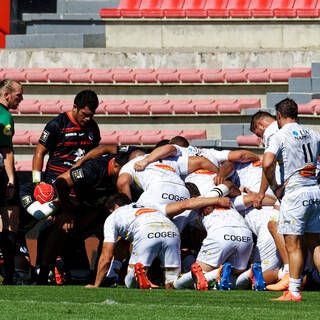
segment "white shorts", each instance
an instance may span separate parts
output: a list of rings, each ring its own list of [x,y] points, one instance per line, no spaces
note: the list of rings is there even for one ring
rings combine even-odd
[[[225,227],[214,230],[214,234],[208,235],[204,240],[198,255],[197,260],[217,268],[218,267],[226,262],[230,262],[235,269],[246,270],[253,246],[252,233],[248,228],[238,227]]]
[[[282,261],[277,249],[274,241],[270,233],[269,232],[269,237],[263,237],[263,239],[258,238],[257,243],[255,247],[253,256],[252,261],[254,263],[260,263],[263,272],[265,271],[281,269],[280,268],[282,265]]]
[[[281,201],[278,225],[278,233],[283,234],[302,235],[306,232],[311,233],[320,233],[320,190],[318,186],[299,188],[293,191],[286,193]]]
[[[137,202],[138,203],[147,203],[168,204],[174,202],[185,200],[190,198],[190,194],[187,188],[183,185],[168,182],[166,183],[156,183],[151,185],[147,190],[142,193]]]
[[[135,233],[134,237],[132,253],[130,259],[129,264],[136,264],[138,261],[146,266],[150,266],[155,258],[159,257],[161,261],[162,267],[175,268],[180,268],[181,261],[180,254],[180,238],[179,231],[171,221],[166,222],[157,222],[145,224]]]

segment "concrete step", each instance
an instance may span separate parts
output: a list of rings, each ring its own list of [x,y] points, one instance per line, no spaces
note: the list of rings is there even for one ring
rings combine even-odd
[[[117,8],[119,4],[119,0],[57,0],[57,12],[60,13],[99,13],[99,10],[103,8]]]

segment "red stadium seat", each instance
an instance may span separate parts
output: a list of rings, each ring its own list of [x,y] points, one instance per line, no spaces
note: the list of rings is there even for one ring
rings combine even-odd
[[[61,69],[53,70],[51,71],[50,69],[46,70],[48,71],[48,80],[52,82],[69,82],[69,75],[66,71],[66,69],[60,68]]]
[[[308,114],[313,115],[315,111],[316,107],[320,105],[320,99],[314,99],[309,102],[310,103],[304,104],[298,104],[298,113],[301,114]]]
[[[294,6],[297,12],[297,16],[300,17],[319,17],[320,1],[316,0],[296,0]]]
[[[207,13],[208,17],[217,18],[221,17],[224,18],[229,17],[229,12],[227,8],[228,0],[207,0],[207,2],[205,6],[205,8],[207,11]]]
[[[182,10],[183,6],[185,0],[163,0],[161,7],[162,12],[163,10],[164,17],[170,18],[181,17],[185,17],[185,12]]]
[[[20,161],[15,164],[15,167],[17,171],[31,171],[32,169],[32,161],[28,160],[30,161]]]
[[[163,2],[163,0],[142,0],[142,2],[140,8],[143,17],[148,18],[162,18],[163,16],[163,11],[161,10],[161,6]]]
[[[171,101],[173,104],[173,110],[175,113],[176,114],[193,114],[195,113],[194,104],[190,102],[192,101],[190,100],[175,100]]]
[[[105,108],[105,104],[104,102],[100,102],[95,112],[95,114],[104,114],[106,113]]]
[[[135,133],[133,132],[135,131],[129,132],[131,131],[122,133],[122,131],[118,131],[119,135],[119,143],[124,144],[141,144],[141,135],[139,132]]]
[[[228,68],[223,70],[225,80],[228,82],[247,82],[247,76],[243,69],[242,68],[238,68],[228,69]]]
[[[147,145],[151,145],[156,144],[163,139],[163,136],[160,131],[158,134],[152,135],[141,134],[141,140],[140,140],[142,144]]]
[[[201,74],[198,69],[181,69],[178,71],[180,75],[179,77],[181,82],[192,83],[202,83]]]
[[[91,72],[89,72],[89,69],[84,69],[80,68],[82,69],[74,69],[72,70],[68,69],[69,77],[70,81],[73,82],[91,82]]]
[[[91,75],[91,79],[93,82],[112,83],[113,83],[113,81],[112,74],[110,69],[91,69],[90,71]]]
[[[29,145],[30,143],[30,133],[26,130],[15,130],[15,133],[12,139],[13,144],[24,145]]]
[[[311,77],[311,68],[291,68],[290,71],[291,71],[290,73],[290,77]]]
[[[183,130],[183,133],[181,135],[185,137],[185,138],[189,140],[198,139],[207,139],[206,130]]]
[[[30,131],[30,142],[33,146],[34,145],[38,144],[38,141],[42,133],[42,130],[33,130],[35,131]]]
[[[21,114],[39,114],[40,112],[40,107],[39,103],[33,103],[29,104],[23,103],[25,104],[20,104],[18,109]]]
[[[73,108],[73,106],[69,104],[64,104],[66,105],[61,105],[61,113],[66,112],[70,112]]]
[[[214,100],[212,99],[195,99],[194,98],[193,103],[196,105],[200,104],[198,105],[205,104],[210,104],[214,103]]]
[[[260,146],[262,141],[258,136],[254,135],[246,135],[244,136],[238,136],[237,139],[236,139],[239,146]]]
[[[140,9],[141,4],[141,0],[129,0],[127,4],[127,7],[121,8],[121,17],[130,18],[130,17],[135,18],[142,17],[142,13]],[[119,7],[118,8],[119,10]]]
[[[157,80],[160,82],[179,82],[179,75],[176,69],[159,69],[155,71],[157,76]]]
[[[15,80],[21,82],[25,82],[26,80],[26,72],[23,70],[25,69],[17,68],[4,68],[4,77],[6,78]]]
[[[161,100],[155,99],[150,99],[148,102],[151,104],[165,104],[169,103],[169,100],[167,99],[159,99]]]
[[[279,17],[296,17],[297,13],[296,10],[293,9],[293,7],[295,0],[274,0],[272,6],[274,9],[274,16]]]
[[[137,104],[139,103],[131,104],[130,104],[128,100],[128,112],[131,114],[150,114],[150,107],[149,103],[145,103]]]
[[[241,105],[239,103],[235,102],[236,103],[219,103],[218,105],[218,109],[219,113],[236,113],[240,114],[241,112]]]
[[[202,104],[195,104],[195,111],[199,114],[217,114],[218,110],[217,108],[217,104],[215,103],[210,103],[206,104],[200,103]]]
[[[48,73],[46,69],[42,68],[29,68],[25,70],[26,72],[26,80],[30,82],[47,82],[48,80]]]
[[[291,72],[290,69],[280,68],[271,68],[267,70],[270,75],[270,79],[274,82],[287,82],[289,77],[291,76]]]
[[[62,106],[59,104],[48,104],[40,102],[40,112],[43,114],[60,114]]]
[[[172,112],[173,108],[171,103],[167,103],[169,104],[150,104],[150,110],[152,114],[172,114]]]
[[[163,139],[170,139],[176,136],[181,135],[182,135],[183,130],[182,132],[182,130],[162,130],[161,133],[163,137]]]
[[[268,69],[262,68],[249,68],[244,70],[247,75],[247,79],[250,81],[248,82],[269,82],[270,80],[270,75],[267,70]]]
[[[156,73],[155,75],[154,69],[135,69],[137,70],[133,70],[134,78],[137,82],[150,83],[157,82]]]
[[[105,111],[109,114],[127,114],[128,112],[128,107],[127,103],[119,104],[112,104],[106,103]]]
[[[315,107],[315,111],[317,115],[320,115],[320,104],[317,104]]]
[[[229,0],[228,5],[228,9],[231,17],[236,18],[246,18],[251,17],[251,11],[249,10],[250,0]]]
[[[198,18],[207,17],[207,11],[205,8],[205,7],[207,0],[185,0],[185,2],[183,8],[187,17],[194,18]]]
[[[132,10],[139,9],[139,8],[141,4],[141,0],[120,0],[120,2],[118,6],[118,8],[114,9],[113,8],[109,9],[101,9],[100,11],[100,15],[102,18],[106,18],[121,17],[122,15],[122,9],[125,10],[129,10],[134,9]]]
[[[242,109],[255,108],[260,108],[261,106],[261,104],[260,99],[241,99],[237,101]]]
[[[112,69],[111,72],[113,75],[113,80],[117,82],[134,82],[134,74],[132,73],[132,69],[128,69],[124,68],[122,69]]]
[[[254,0],[253,2],[252,0],[250,5],[251,15],[254,17],[273,17],[274,13],[273,14],[272,4],[273,0]]]
[[[201,72],[203,81],[209,83],[222,82],[223,84],[224,80],[224,74],[221,69],[202,69]]]
[[[105,132],[101,132],[101,137],[100,144],[118,144],[119,140],[119,135],[118,133],[114,131],[109,133],[110,132],[103,131]]]

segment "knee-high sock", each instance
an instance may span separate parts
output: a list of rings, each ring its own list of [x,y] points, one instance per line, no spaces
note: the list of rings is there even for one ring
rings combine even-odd
[[[124,281],[125,281],[125,284],[127,288],[137,288],[137,281],[135,279],[134,271],[135,271],[133,267],[127,274]]]
[[[184,274],[179,278],[175,280],[173,284],[174,286],[174,288],[179,289],[188,288],[192,283],[193,282],[192,275],[191,271],[189,272]]]
[[[208,282],[209,283],[214,280],[218,278],[218,270],[220,269],[217,269],[213,270],[204,274],[205,277]]]
[[[2,233],[2,249],[4,261],[5,277],[5,282],[6,284],[10,284],[12,283],[15,266],[14,257],[15,257],[16,247],[16,235],[14,232],[7,230],[3,230]]]
[[[248,289],[249,285],[251,284],[251,280],[249,276],[250,272],[250,269],[248,269],[248,270],[242,273],[238,276],[232,276],[230,277],[231,283],[231,287],[235,289]]]

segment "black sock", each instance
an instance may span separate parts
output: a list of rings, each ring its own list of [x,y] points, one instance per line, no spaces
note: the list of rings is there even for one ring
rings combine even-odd
[[[46,266],[40,266],[40,270],[37,281],[37,285],[48,285],[48,280],[49,268]]]
[[[16,242],[16,235],[14,232],[7,230],[3,230],[2,233],[2,251],[4,260],[5,278],[3,282],[3,284],[13,284],[13,277],[15,268],[15,264]]]

